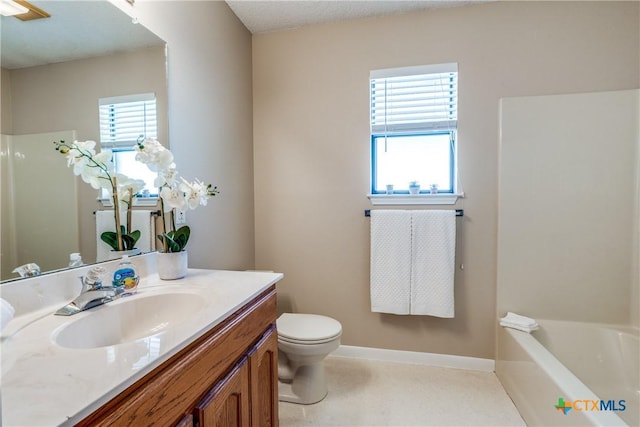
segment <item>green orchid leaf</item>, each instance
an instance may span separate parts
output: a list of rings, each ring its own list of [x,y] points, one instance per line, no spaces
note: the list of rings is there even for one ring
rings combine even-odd
[[[159,234],[158,237],[163,244],[167,249],[168,252],[179,252],[185,249],[185,247],[188,242],[190,235],[190,228],[187,226],[181,226],[178,230],[174,231],[170,231],[163,234]]]
[[[125,250],[129,250],[134,249],[134,248],[136,241],[130,236],[126,234],[122,234],[122,238],[124,249]]]
[[[111,231],[106,231],[108,232],[103,232],[101,235],[101,240],[108,244],[113,250],[118,250],[118,244],[117,235],[116,233]]]
[[[135,230],[128,234],[133,240],[135,246],[135,244],[140,238],[141,237],[141,233],[139,230]]]
[[[180,245],[168,234],[174,234],[172,233],[165,233],[167,234],[162,234],[158,235],[158,237],[163,244],[167,248],[167,252],[178,252],[182,251]]]
[[[174,240],[179,243],[182,249],[180,250],[183,250],[188,242],[190,235],[190,229],[188,226],[184,226],[177,229],[175,233]]]
[[[129,235],[125,233],[125,227],[121,226],[122,237],[123,245],[124,250],[130,250],[134,249],[137,242],[140,239],[141,233],[139,230],[132,231]],[[115,251],[119,250],[118,246],[117,233],[110,231],[101,234],[101,240],[108,244]]]

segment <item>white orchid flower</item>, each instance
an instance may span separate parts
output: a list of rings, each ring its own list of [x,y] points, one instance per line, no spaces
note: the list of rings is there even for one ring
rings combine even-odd
[[[193,182],[189,182],[182,178],[182,182],[180,185],[180,190],[184,192],[186,201],[189,209],[196,209],[199,205],[206,206],[209,195],[208,190],[208,186],[203,183],[196,178]]]
[[[73,144],[80,150],[87,152],[93,152],[95,155],[95,150],[96,142],[92,140],[80,141],[75,140]]]
[[[95,147],[97,142],[89,140],[87,141],[75,141],[71,144],[71,148],[68,153],[72,153],[76,156],[83,155],[90,157],[94,156],[96,154]]]
[[[166,185],[172,187],[174,186],[177,178],[178,174],[177,170],[175,168],[175,164],[172,164],[168,169],[158,172],[158,173],[154,181],[154,186],[158,187],[162,187]]]
[[[111,188],[110,180],[103,174],[101,170],[94,168],[86,167],[80,177],[93,188],[97,190],[103,188],[110,190]]]
[[[118,196],[119,204],[123,207],[127,207],[129,198],[136,195],[138,193],[145,187],[145,183],[143,180],[130,178],[125,175],[121,174],[116,174]]]
[[[181,210],[185,210],[187,206],[187,201],[186,201],[184,192],[177,188],[173,187],[166,187],[166,186],[161,189],[160,196],[164,202],[164,211],[167,212],[174,208]]]
[[[74,141],[66,153],[67,157],[68,166],[74,166],[74,175],[80,175],[84,165],[90,161],[92,157],[96,154],[95,149],[96,141]]]
[[[154,172],[161,172],[175,166],[173,162],[174,160],[173,154],[156,140],[155,139],[147,138],[140,144],[136,145],[135,150],[137,151],[136,160],[146,164],[149,169]]]
[[[109,155],[104,155],[101,153],[91,158],[84,156],[79,159],[82,161],[77,161],[74,165],[74,174],[80,175],[83,181],[91,185],[94,189],[107,188],[110,186],[110,178],[109,171],[112,166],[110,162],[106,164],[102,161]]]

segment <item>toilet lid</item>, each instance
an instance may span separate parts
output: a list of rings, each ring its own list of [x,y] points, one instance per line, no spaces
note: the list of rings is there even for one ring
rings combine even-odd
[[[277,320],[278,337],[287,341],[315,343],[328,341],[341,335],[342,330],[340,322],[326,316],[310,314],[284,313]]]

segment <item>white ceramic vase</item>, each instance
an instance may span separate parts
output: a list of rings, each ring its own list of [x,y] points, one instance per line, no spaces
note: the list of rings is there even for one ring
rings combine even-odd
[[[187,275],[188,265],[188,255],[187,251],[182,251],[173,253],[157,252],[157,270],[159,278],[163,280],[173,280],[182,278]]]

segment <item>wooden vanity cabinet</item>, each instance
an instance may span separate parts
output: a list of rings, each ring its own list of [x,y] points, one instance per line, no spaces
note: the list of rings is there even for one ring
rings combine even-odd
[[[237,426],[250,427],[250,406],[249,385],[249,366],[245,357],[226,377],[215,386],[195,408],[195,416],[194,425],[198,425],[201,427]]]
[[[228,374],[222,380],[218,382],[195,408],[193,424],[202,427],[224,427],[239,426],[248,427],[277,426],[277,333],[272,327],[249,353],[247,357],[242,358]]]
[[[275,328],[276,312],[276,297],[274,285],[182,350],[80,422],[78,426],[172,426],[229,427],[234,426],[257,427],[278,426],[277,333]]]

